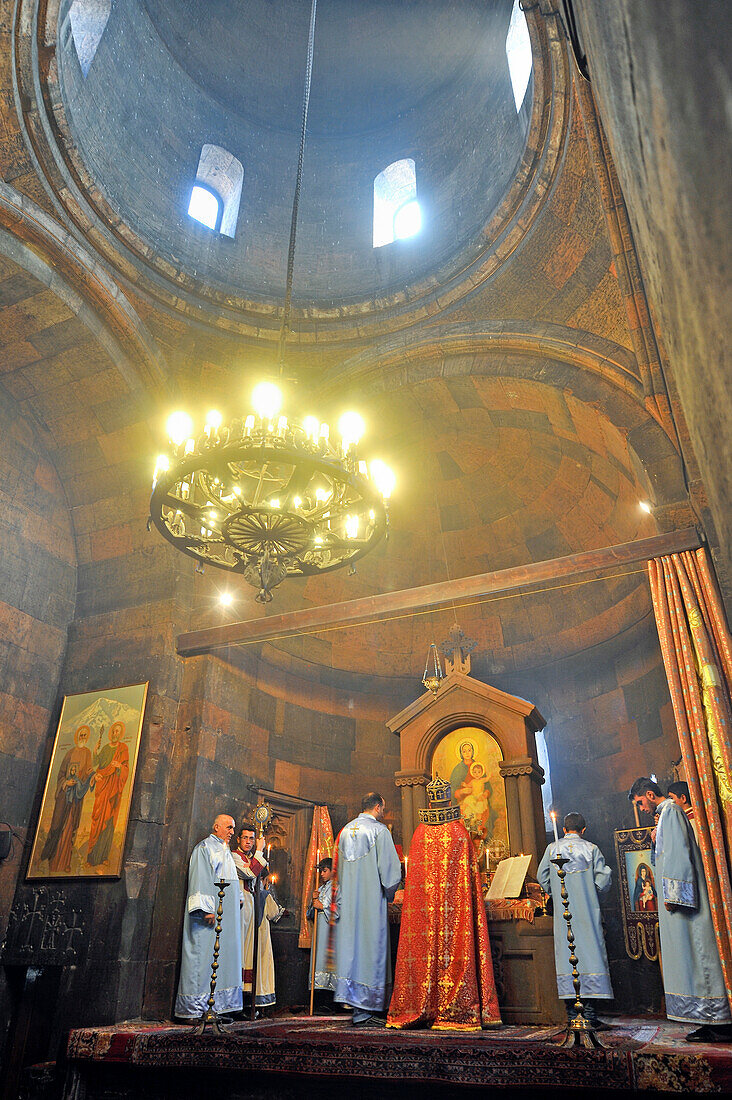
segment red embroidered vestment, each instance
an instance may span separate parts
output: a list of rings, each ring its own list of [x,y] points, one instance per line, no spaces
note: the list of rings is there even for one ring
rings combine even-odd
[[[415,831],[409,851],[409,868],[405,889],[394,988],[386,1026],[398,1028],[421,1027],[450,1030],[478,1030],[501,1023],[492,965],[486,915],[476,854],[465,826],[458,820],[439,825],[420,824]]]

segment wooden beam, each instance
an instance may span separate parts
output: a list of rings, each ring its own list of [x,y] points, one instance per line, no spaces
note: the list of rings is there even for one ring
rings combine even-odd
[[[177,652],[183,656],[200,654],[231,645],[253,643],[283,635],[308,632],[345,623],[355,625],[364,620],[498,594],[529,587],[551,580],[566,579],[587,573],[640,562],[659,556],[699,548],[702,540],[694,527],[627,543],[448,581],[272,616],[183,633],[177,637]]]

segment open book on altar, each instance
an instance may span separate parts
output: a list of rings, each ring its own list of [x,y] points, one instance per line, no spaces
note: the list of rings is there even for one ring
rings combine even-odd
[[[522,890],[531,859],[531,855],[521,855],[503,859],[497,867],[487,894],[487,900],[495,900],[503,898],[518,898]]]

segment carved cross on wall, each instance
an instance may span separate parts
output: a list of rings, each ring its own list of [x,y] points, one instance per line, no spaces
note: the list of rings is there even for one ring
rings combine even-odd
[[[445,659],[447,675],[457,672],[467,675],[471,672],[470,653],[475,649],[477,642],[467,637],[459,626],[455,624],[449,633],[448,638],[440,644],[440,649]]]

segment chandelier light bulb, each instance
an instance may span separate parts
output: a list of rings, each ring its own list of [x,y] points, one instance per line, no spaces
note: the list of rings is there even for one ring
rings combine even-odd
[[[306,416],[303,422],[303,428],[307,437],[315,443],[317,442],[320,426],[318,418],[311,416]]]
[[[365,424],[361,416],[352,410],[343,414],[339,421],[338,427],[341,435],[344,452],[348,451],[351,445],[357,444],[362,437],[365,431]]]
[[[376,459],[370,463],[370,470],[371,478],[384,499],[388,500],[393,492],[396,482],[396,478],[390,467],[380,460]]]
[[[182,411],[177,411],[168,418],[167,427],[168,437],[175,446],[178,446],[191,435],[193,428],[193,422],[190,416],[186,413]]]
[[[216,410],[211,410],[207,415],[205,423],[206,428],[214,432],[218,430],[222,423],[223,419],[222,414]]]
[[[170,465],[169,459],[166,455],[162,454],[158,456],[155,464],[154,473],[154,480],[157,481],[160,473],[169,469]]]
[[[280,390],[273,382],[262,382],[255,387],[252,397],[255,411],[261,419],[273,420],[279,411],[282,403],[282,394]]]
[[[330,493],[328,490],[321,487],[317,487],[315,491],[315,496],[316,502],[320,503],[324,503],[329,499]]]
[[[320,426],[320,439],[325,442],[327,442],[329,438],[329,425],[323,421]]]
[[[652,506],[648,501],[644,500],[639,502],[639,506],[642,511],[648,514],[652,513]]]
[[[346,537],[350,539],[358,538],[359,516],[350,515],[345,518],[345,527]]]
[[[233,602],[234,598],[232,593],[227,591],[219,593],[219,601],[221,605],[226,606],[230,606]]]

